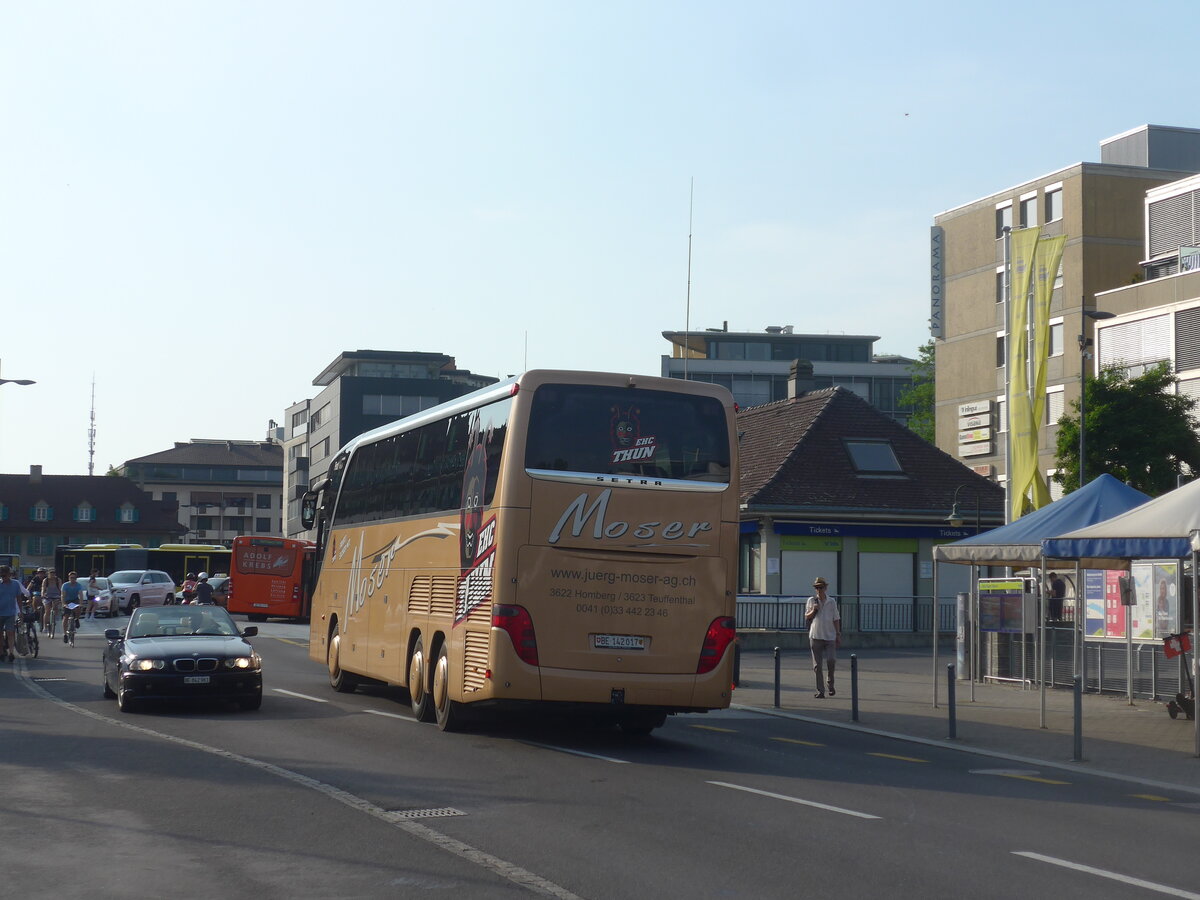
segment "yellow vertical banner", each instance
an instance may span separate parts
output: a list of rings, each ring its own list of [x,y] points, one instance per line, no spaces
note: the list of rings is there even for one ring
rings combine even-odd
[[[1050,346],[1049,314],[1053,290],[1067,236],[1041,237],[1036,248],[1033,269],[1033,310],[1032,314],[1033,346],[1032,356],[1033,382],[1030,387],[1031,405],[1031,417],[1035,427],[1035,436],[1045,416],[1047,369]],[[1037,510],[1051,502],[1048,486],[1044,477],[1035,464],[1031,480],[1032,492],[1032,507]]]
[[[1027,512],[1025,499],[1037,467],[1037,431],[1030,400],[1028,363],[1029,293],[1040,228],[1019,229],[1011,233],[1011,273],[1007,315],[1008,329],[1006,350],[1009,465],[1007,492],[1009,510],[1008,521],[1014,521]]]

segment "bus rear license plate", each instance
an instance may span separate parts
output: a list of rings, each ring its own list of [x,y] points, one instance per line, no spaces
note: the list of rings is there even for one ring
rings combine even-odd
[[[203,675],[201,676],[185,676],[183,680],[184,684],[206,684],[210,683],[210,676]]]
[[[647,648],[648,640],[645,636],[638,636],[603,634],[594,634],[593,639],[593,648],[603,649],[643,650]]]
[[[269,608],[269,604],[261,603],[253,603],[252,605],[257,608]]]

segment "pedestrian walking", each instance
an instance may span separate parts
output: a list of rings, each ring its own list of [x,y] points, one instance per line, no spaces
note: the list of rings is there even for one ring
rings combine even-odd
[[[809,629],[809,639],[817,690],[814,698],[824,698],[826,694],[826,680],[822,669],[828,668],[828,696],[835,696],[834,678],[836,662],[836,649],[840,645],[841,627],[840,613],[835,599],[827,594],[828,583],[824,577],[818,576],[813,583],[816,594],[808,599],[805,612],[805,620]]]

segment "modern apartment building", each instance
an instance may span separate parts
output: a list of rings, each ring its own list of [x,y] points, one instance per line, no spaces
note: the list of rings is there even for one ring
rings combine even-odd
[[[178,442],[170,449],[128,461],[119,469],[120,473],[159,500],[178,503],[180,521],[186,529],[182,542],[230,545],[234,537],[243,534],[276,535],[281,528],[283,455],[280,444],[270,439],[262,441],[206,440],[194,439],[188,443]]]
[[[1084,311],[1129,312],[1140,300],[1117,289],[1143,280],[1147,272],[1170,263],[1151,260],[1146,248],[1147,193],[1200,170],[1200,130],[1146,125],[1101,142],[1100,163],[1078,162],[936,215],[931,233],[932,297],[931,331],[936,340],[936,393],[937,445],[983,474],[1005,481],[1006,299],[1006,231],[1039,225],[1046,236],[1065,234],[1067,238],[1052,297],[1045,415],[1039,426],[1039,472],[1053,472],[1058,419],[1078,394],[1094,323]]]
[[[1200,399],[1200,176],[1193,176],[1147,191],[1144,202],[1145,241],[1142,265],[1145,280],[1096,295],[1097,308],[1118,314],[1113,318],[1096,322],[1094,373],[1105,367],[1119,367],[1134,376],[1161,362],[1167,362],[1179,380],[1178,391]]]
[[[322,478],[338,449],[357,435],[496,382],[497,378],[479,375],[457,368],[453,357],[439,353],[361,350],[341,352],[312,382],[321,389],[312,399],[296,402],[285,411],[283,449],[286,460],[284,468],[284,488],[287,501],[284,533],[295,537],[304,531],[300,522],[300,500],[308,486]]]
[[[693,332],[662,332],[672,346],[671,356],[662,356],[662,376],[716,383],[729,389],[742,409],[789,398],[789,378],[793,377],[793,364],[799,361],[811,362],[811,373],[804,375],[803,391],[840,386],[852,391],[900,423],[906,423],[911,410],[899,403],[899,395],[912,385],[911,358],[896,355],[880,356],[872,352],[877,336],[837,334],[798,334],[792,326],[768,326],[764,332],[729,332],[727,321],[722,327]]]

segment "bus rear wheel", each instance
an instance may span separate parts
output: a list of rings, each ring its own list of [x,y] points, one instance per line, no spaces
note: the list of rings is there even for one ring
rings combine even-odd
[[[412,711],[415,718],[423,722],[434,721],[435,711],[428,688],[426,662],[422,639],[418,637],[413,649],[409,667],[408,686]]]
[[[336,692],[350,693],[355,691],[359,683],[357,677],[343,670],[340,665],[340,636],[335,625],[328,642],[327,663],[330,685]]]
[[[432,682],[432,696],[437,726],[440,730],[451,732],[461,730],[463,724],[464,714],[461,704],[450,698],[449,658],[444,642],[439,649],[437,660],[434,668]]]

